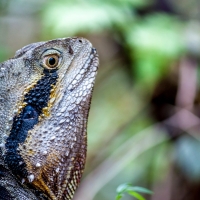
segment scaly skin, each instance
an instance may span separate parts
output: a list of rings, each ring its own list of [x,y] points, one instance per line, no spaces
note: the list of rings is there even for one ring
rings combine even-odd
[[[84,167],[86,157],[87,141],[87,136],[86,132],[88,116],[93,88],[99,62],[97,52],[92,46],[90,42],[82,38],[65,38],[31,44],[17,51],[15,57],[0,64],[0,145],[1,149],[0,156],[0,199],[9,200],[7,199],[33,200],[37,199],[68,200],[72,199],[75,191],[80,181]]]

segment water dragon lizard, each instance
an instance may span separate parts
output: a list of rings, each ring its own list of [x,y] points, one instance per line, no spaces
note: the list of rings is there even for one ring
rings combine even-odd
[[[14,57],[0,64],[0,200],[35,200],[39,199],[64,200],[71,200],[76,189],[79,184],[85,164],[87,145],[87,136],[86,132],[88,115],[94,83],[99,63],[98,55],[95,49],[88,40],[81,38],[74,37],[72,38],[64,38],[30,44],[17,51]]]

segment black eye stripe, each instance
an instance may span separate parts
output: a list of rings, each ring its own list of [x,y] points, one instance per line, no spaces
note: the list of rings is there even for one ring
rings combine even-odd
[[[14,200],[14,199],[10,194],[8,190],[4,187],[0,185],[0,199],[7,200]]]
[[[27,106],[24,108],[23,115],[23,119],[26,120],[30,119],[34,119],[38,117],[38,113],[37,113],[36,109],[35,109],[31,106]]]
[[[52,85],[55,85],[57,80],[57,74],[56,72],[52,74],[47,74],[39,80],[34,88],[30,90],[28,94],[25,95],[25,102],[29,105],[31,105],[36,108],[40,115],[42,111],[42,108],[46,107],[48,104],[48,102]]]
[[[38,123],[38,119],[39,117],[42,113],[43,108],[47,106],[49,100],[50,94],[52,87],[56,84],[58,76],[56,72],[52,73],[48,73],[46,72],[42,78],[38,81],[34,88],[31,89],[25,96],[24,103],[26,103],[26,105],[23,109],[19,115],[14,118],[12,128],[9,136],[6,141],[5,147],[6,147],[5,161],[8,166],[15,175],[22,177],[27,177],[28,173],[26,169],[26,165],[18,151],[18,147],[20,143],[24,143],[26,139],[29,130],[30,130]]]

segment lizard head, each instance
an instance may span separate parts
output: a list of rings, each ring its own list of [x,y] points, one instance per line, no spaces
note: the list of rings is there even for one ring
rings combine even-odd
[[[1,150],[6,164],[15,176],[19,178],[32,187],[44,193],[51,199],[72,199],[75,190],[79,183],[83,171],[86,156],[87,138],[86,131],[88,115],[94,82],[99,63],[96,51],[92,46],[90,42],[82,38],[64,38],[45,42],[35,43],[27,46],[16,52],[15,57],[5,62],[0,65],[0,115],[5,118],[0,119]]]

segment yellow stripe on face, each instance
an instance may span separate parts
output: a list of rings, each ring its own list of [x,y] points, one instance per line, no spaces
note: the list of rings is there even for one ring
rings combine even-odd
[[[60,88],[58,86],[59,83],[57,81],[56,85],[53,85],[51,86],[52,88],[50,92],[50,95],[47,107],[44,107],[42,110],[42,114],[40,118],[41,119],[42,117],[46,117],[50,116],[50,112],[51,108],[53,105],[57,97],[58,96],[56,92],[56,88]]]
[[[36,79],[29,85],[25,88],[23,93],[23,97],[25,97],[25,95],[27,95],[30,91],[32,89],[36,86],[37,83],[43,76],[39,77],[36,78],[38,79]],[[24,101],[24,99],[20,102],[22,103],[18,103],[17,106],[18,110],[17,114],[19,115],[22,111],[23,109],[27,104],[28,103]]]

